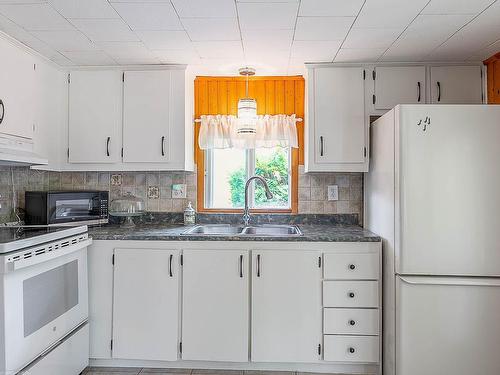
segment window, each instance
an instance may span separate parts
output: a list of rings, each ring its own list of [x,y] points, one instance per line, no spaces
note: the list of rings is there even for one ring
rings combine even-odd
[[[242,209],[244,205],[244,196],[245,184],[248,178],[255,175],[265,178],[273,195],[271,201],[266,198],[264,188],[259,182],[252,183],[249,188],[249,204],[251,208],[289,210],[291,209],[291,153],[289,148],[280,147],[272,148],[258,148],[254,150],[232,149],[215,149],[205,151],[205,170],[204,189],[205,193],[204,202],[204,207],[210,209]]]

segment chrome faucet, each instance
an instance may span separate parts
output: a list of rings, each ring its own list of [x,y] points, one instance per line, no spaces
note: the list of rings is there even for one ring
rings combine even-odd
[[[250,184],[252,180],[257,180],[261,182],[265,189],[265,192],[267,199],[272,199],[273,195],[270,190],[268,185],[265,179],[259,176],[252,176],[246,181],[245,190],[245,205],[244,209],[243,216],[244,225],[248,227],[250,219],[250,214],[248,202],[248,191]]]

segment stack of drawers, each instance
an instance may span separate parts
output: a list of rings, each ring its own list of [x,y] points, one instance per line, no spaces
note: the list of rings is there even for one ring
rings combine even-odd
[[[323,317],[324,361],[371,363],[380,363],[380,305],[380,252],[368,253],[324,253],[323,282]]]

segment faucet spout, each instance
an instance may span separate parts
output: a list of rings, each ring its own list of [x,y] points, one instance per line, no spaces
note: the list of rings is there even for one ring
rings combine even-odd
[[[265,179],[260,176],[252,176],[246,181],[245,188],[245,205],[243,215],[244,226],[248,226],[250,221],[250,215],[248,199],[248,192],[250,184],[253,180],[256,180],[261,182],[265,189],[266,198],[268,199],[272,199],[273,195],[269,188],[269,187]]]

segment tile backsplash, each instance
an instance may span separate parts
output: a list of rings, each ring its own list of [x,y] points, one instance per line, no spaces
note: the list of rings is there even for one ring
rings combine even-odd
[[[15,221],[14,207],[24,208],[24,191],[29,190],[108,190],[112,199],[129,192],[145,200],[147,210],[151,212],[182,212],[190,200],[196,208],[196,173],[184,172],[53,172],[33,170],[26,167],[0,167],[0,223]],[[298,211],[302,214],[342,214],[353,213],[357,214],[362,223],[363,198],[362,173],[304,173],[303,166],[299,166],[299,200]],[[339,201],[327,201],[327,195],[328,185],[338,185]],[[185,198],[172,198],[172,188],[174,184],[185,189]]]

